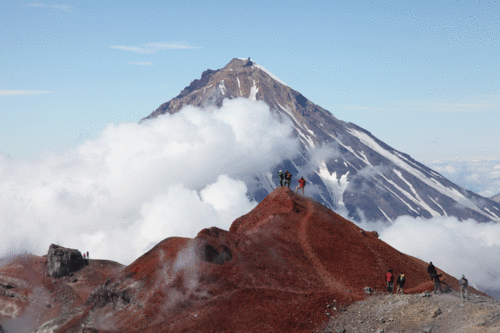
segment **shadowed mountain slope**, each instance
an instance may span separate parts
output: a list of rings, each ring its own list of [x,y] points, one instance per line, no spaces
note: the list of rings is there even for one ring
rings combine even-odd
[[[202,107],[214,106],[221,107],[223,100],[242,97],[266,102],[273,114],[282,119],[289,119],[294,127],[294,132],[301,144],[301,150],[298,155],[285,160],[272,170],[266,170],[256,176],[253,182],[247,183],[250,197],[260,202],[278,185],[278,169],[289,170],[296,177],[302,171],[309,185],[309,195],[328,207],[355,220],[380,221],[391,221],[402,215],[429,218],[436,216],[454,216],[460,219],[472,218],[480,222],[491,221],[500,221],[500,204],[464,189],[402,152],[396,150],[379,140],[366,130],[354,124],[341,121],[325,110],[282,82],[263,67],[248,59],[235,58],[222,69],[205,71],[199,80],[195,80],[176,97],[162,105],[140,122],[151,120],[163,114],[175,114],[187,105]],[[313,151],[320,146],[327,146],[331,156],[312,162]],[[299,178],[293,178],[293,184]]]
[[[314,200],[301,196],[286,188],[280,188],[275,190],[250,212],[234,221],[228,232],[214,227],[201,230],[195,238],[167,238],[116,275],[108,282],[95,290],[83,306],[73,312],[71,317],[60,317],[45,326],[56,328],[58,333],[77,332],[84,326],[90,332],[150,332],[247,331],[260,332],[293,331],[308,332],[323,325],[326,319],[324,312],[325,305],[335,302],[340,305],[346,305],[366,297],[363,289],[368,286],[379,292],[385,292],[384,275],[389,267],[396,273],[403,270],[408,278],[406,287],[408,294],[432,289],[432,284],[426,271],[427,263],[399,252],[379,239],[376,234],[364,231]],[[443,279],[451,288],[458,289],[458,280],[443,272]]]

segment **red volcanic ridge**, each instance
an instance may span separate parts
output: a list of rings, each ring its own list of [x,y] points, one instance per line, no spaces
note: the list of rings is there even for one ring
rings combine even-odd
[[[379,292],[386,292],[384,275],[390,267],[397,273],[404,272],[407,278],[406,292],[413,293],[432,289],[432,283],[427,272],[427,263],[399,252],[379,239],[376,233],[367,232],[318,203],[283,187],[275,190],[250,212],[234,221],[228,232],[214,227],[201,230],[195,239],[173,237],[164,240],[93,292],[84,306],[77,311],[71,319],[57,323],[58,332],[75,332],[84,328],[93,332],[146,332],[249,331],[257,332],[296,331],[309,332],[322,326],[328,318],[325,314],[326,304],[335,304],[340,307],[365,298],[364,288],[368,286]],[[457,279],[443,273],[443,279],[453,290],[458,288]]]

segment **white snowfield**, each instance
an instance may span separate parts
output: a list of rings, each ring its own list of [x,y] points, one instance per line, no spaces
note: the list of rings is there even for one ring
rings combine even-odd
[[[295,123],[293,126],[296,130],[301,138],[300,139],[304,144],[305,145],[304,139],[309,144],[310,148],[314,148],[315,146],[314,141],[307,135],[302,131],[302,123],[297,120],[288,106],[286,108],[283,106],[278,102],[276,102],[281,109],[292,119]],[[310,131],[304,123],[304,126],[306,126],[306,130],[313,133],[314,136],[314,132]],[[296,124],[300,127],[295,126],[295,124]],[[307,147],[306,145],[306,149],[310,149]]]
[[[253,86],[252,86],[250,91],[249,98],[251,100],[256,101],[256,95],[259,89],[256,85],[255,80],[251,80],[253,81]]]
[[[476,211],[494,221],[500,221],[500,219],[496,214],[492,214],[490,210],[485,211],[479,207],[473,202],[462,194],[457,189],[445,186],[433,178],[428,177],[407,162],[408,161],[405,157],[404,160],[395,154],[381,147],[375,140],[365,133],[354,129],[347,129],[350,134],[358,138],[362,144],[373,150],[386,158],[402,169],[411,174],[427,185],[431,187],[439,192],[464,206]],[[421,198],[416,198],[407,192],[400,192],[405,194],[408,198],[412,197],[414,202],[424,202]],[[433,214],[442,215],[433,210],[429,212],[433,216],[435,215]]]

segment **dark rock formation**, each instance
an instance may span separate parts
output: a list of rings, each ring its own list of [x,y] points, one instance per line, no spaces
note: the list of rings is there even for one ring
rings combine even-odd
[[[80,251],[73,249],[65,248],[55,244],[51,244],[49,248],[48,255],[48,275],[51,277],[58,278],[70,275],[70,273],[74,272],[79,270],[85,266],[85,261]]]

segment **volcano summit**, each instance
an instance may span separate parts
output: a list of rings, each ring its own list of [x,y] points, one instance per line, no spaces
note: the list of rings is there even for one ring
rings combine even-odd
[[[369,132],[356,125],[339,120],[331,114],[282,82],[263,67],[248,59],[235,58],[222,69],[204,71],[199,80],[195,80],[176,97],[165,103],[140,122],[144,122],[166,113],[173,114],[181,111],[184,106],[190,105],[204,108],[211,106],[220,107],[225,99],[244,97],[253,100],[264,101],[278,118],[287,119],[293,124],[294,134],[300,142],[300,151],[271,170],[264,170],[247,184],[250,197],[260,202],[278,185],[277,171],[287,169],[294,175],[301,173],[307,181],[309,194],[324,205],[356,221],[392,221],[402,215],[427,218],[438,216],[454,216],[461,220],[471,218],[480,222],[491,221],[500,221],[500,204],[464,189],[402,152],[397,151],[375,137]],[[314,158],[317,147],[325,147],[329,152],[328,156],[320,159]]]

